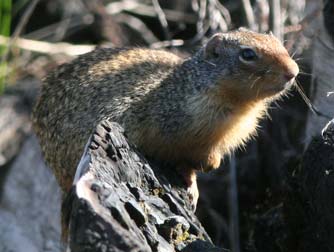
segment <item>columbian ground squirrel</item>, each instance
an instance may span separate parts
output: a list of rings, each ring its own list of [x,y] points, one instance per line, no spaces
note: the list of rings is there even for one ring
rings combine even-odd
[[[261,34],[242,29],[234,31],[215,35],[196,53],[187,59],[183,59],[169,52],[139,48],[125,49],[99,49],[79,57],[70,63],[63,65],[46,77],[39,100],[33,112],[34,127],[41,144],[46,160],[53,170],[62,188],[67,191],[71,186],[76,167],[89,137],[97,123],[103,119],[108,118],[119,123],[124,127],[127,137],[147,157],[169,163],[181,171],[187,181],[195,203],[198,197],[195,170],[208,171],[219,167],[222,155],[227,154],[242,145],[255,134],[259,119],[265,115],[268,104],[282,95],[292,84],[299,71],[298,66],[278,39],[271,34]]]

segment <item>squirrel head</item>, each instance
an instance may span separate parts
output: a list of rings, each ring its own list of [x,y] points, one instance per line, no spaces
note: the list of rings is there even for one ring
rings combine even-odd
[[[213,86],[216,95],[218,88],[221,95],[235,101],[263,99],[273,97],[280,94],[293,84],[295,78],[298,74],[299,70],[298,66],[294,60],[290,57],[287,51],[282,44],[272,33],[266,34],[260,34],[242,28],[238,30],[226,33],[219,33],[210,38],[206,45],[203,47],[202,56],[205,62],[215,76],[216,81]]]

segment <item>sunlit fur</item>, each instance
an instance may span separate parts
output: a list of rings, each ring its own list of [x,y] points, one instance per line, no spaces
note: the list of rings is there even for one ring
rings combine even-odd
[[[216,168],[220,165],[221,157],[244,145],[256,132],[259,119],[265,116],[268,104],[282,95],[286,89],[286,81],[284,74],[297,75],[298,67],[278,40],[272,35],[259,34],[245,30],[216,35],[193,56],[183,59],[169,52],[137,48],[127,49],[99,49],[80,57],[69,64],[65,64],[46,78],[39,101],[34,111],[34,126],[41,143],[44,154],[65,191],[71,184],[75,169],[90,134],[98,122],[106,118],[120,123],[125,129],[127,137],[147,157],[188,169],[209,170]],[[244,46],[251,47],[258,54],[258,60],[253,62],[243,62],[239,61],[240,49]]]

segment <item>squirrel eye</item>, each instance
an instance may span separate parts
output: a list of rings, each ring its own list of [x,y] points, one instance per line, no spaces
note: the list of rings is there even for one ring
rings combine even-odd
[[[243,60],[248,61],[253,61],[257,59],[258,58],[256,52],[253,50],[249,48],[245,48],[244,50],[243,48],[240,54],[240,56],[241,56]]]

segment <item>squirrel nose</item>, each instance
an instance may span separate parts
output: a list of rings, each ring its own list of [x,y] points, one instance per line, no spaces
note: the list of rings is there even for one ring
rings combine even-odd
[[[290,63],[289,63],[287,68],[285,69],[285,73],[283,74],[285,79],[287,80],[285,81],[289,81],[291,80],[297,76],[299,72],[299,68],[297,64],[292,60],[291,59]]]

